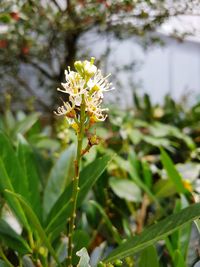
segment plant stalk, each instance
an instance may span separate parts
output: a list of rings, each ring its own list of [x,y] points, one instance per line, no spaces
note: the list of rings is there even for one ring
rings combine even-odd
[[[69,219],[69,223],[68,242],[68,252],[67,263],[67,267],[73,267],[72,263],[73,245],[73,234],[75,229],[75,225],[76,213],[77,203],[78,193],[80,189],[79,186],[79,182],[80,164],[82,153],[82,146],[84,134],[85,110],[85,104],[84,95],[82,95],[82,101],[81,106],[80,117],[79,130],[77,134],[77,149],[76,158],[74,162],[75,171],[75,175],[73,179],[73,188],[71,201],[72,203],[72,211],[71,216]]]

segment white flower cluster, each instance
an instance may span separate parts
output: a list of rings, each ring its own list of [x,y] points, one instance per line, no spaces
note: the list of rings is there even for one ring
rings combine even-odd
[[[66,82],[61,84],[63,88],[62,89],[58,88],[57,90],[67,94],[69,97],[69,102],[63,102],[63,105],[56,110],[55,115],[65,115],[71,125],[73,123],[77,120],[80,113],[80,108],[84,101],[86,117],[92,123],[105,120],[107,116],[104,112],[109,109],[101,108],[102,99],[103,99],[104,92],[114,89],[108,81],[107,79],[110,75],[103,77],[101,72],[94,64],[94,58],[91,58],[91,61],[76,61],[74,65],[76,70],[77,71],[71,71],[69,67],[65,72]]]

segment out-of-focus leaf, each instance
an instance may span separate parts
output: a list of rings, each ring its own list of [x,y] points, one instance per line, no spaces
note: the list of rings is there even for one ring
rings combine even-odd
[[[24,209],[27,216],[30,222],[33,227],[33,230],[37,232],[41,240],[46,246],[53,257],[58,265],[60,266],[57,256],[53,248],[50,243],[46,234],[38,219],[36,214],[34,212],[31,207],[26,201],[23,197],[18,194],[12,192],[8,190],[6,190],[6,193],[19,201]]]
[[[153,179],[151,171],[149,166],[147,162],[146,161],[142,161],[142,169],[143,175],[145,182],[145,183],[148,187],[150,190],[152,187]]]
[[[0,22],[5,23],[9,23],[11,19],[10,15],[6,13],[2,13],[1,15],[0,13]]]
[[[12,229],[4,220],[0,219],[0,238],[3,243],[10,248],[22,255],[26,254],[31,252],[31,249],[25,240]]]
[[[29,194],[29,200],[34,211],[40,219],[41,217],[41,211],[42,211],[39,186],[40,180],[36,166],[35,162],[34,155],[31,148],[24,138],[22,137],[24,136],[19,136],[18,154],[21,165],[27,178]]]
[[[29,199],[29,194],[27,178],[23,171],[21,167],[18,159],[13,148],[12,147],[11,143],[7,137],[1,132],[0,133],[0,157],[2,161],[8,175],[13,188],[15,192],[19,193],[25,197],[27,199]]]
[[[0,259],[0,267],[12,267],[10,266],[4,261]]]
[[[39,135],[38,134],[36,135],[31,136],[31,138],[29,138],[31,144],[33,144],[36,148],[41,149],[47,149],[49,151],[55,151],[59,149],[60,148],[60,144],[58,140],[54,140],[54,139],[47,137],[49,136]]]
[[[80,256],[80,260],[77,266],[78,267],[91,267],[91,265],[89,263],[90,259],[86,248],[83,248],[76,253],[76,254],[79,258]]]
[[[149,267],[149,265],[153,266],[154,267],[159,267],[159,262],[157,252],[155,247],[154,246],[150,246],[148,247],[142,251],[139,262],[139,267]]]
[[[120,179],[115,177],[111,177],[109,180],[109,184],[112,189],[117,196],[126,200],[136,202],[140,202],[142,198],[140,189],[134,182],[127,179]]]
[[[181,227],[194,220],[198,218],[200,213],[200,204],[194,204],[186,208],[175,214],[171,215],[157,223],[149,227],[141,233],[141,234],[129,239],[125,242],[115,249],[106,257],[105,262],[113,262],[114,260],[119,259],[130,256],[135,253],[155,243],[156,241],[161,240]]]
[[[166,152],[162,149],[161,150],[161,160],[164,167],[167,172],[169,179],[171,179],[174,184],[176,188],[177,192],[182,193],[186,193],[187,191],[184,186],[182,180],[182,178],[176,169],[171,159]]]
[[[140,178],[138,172],[136,168],[136,162],[135,164],[136,158],[134,153],[131,153],[129,156],[129,161],[130,165],[129,172],[132,179],[139,187],[145,191],[150,198],[152,200],[159,205],[158,201],[157,199],[149,189]]]
[[[75,154],[75,150],[74,146],[71,146],[64,151],[53,167],[50,173],[46,187],[44,191],[44,195],[43,206],[44,214],[45,218],[46,216],[49,212],[58,199],[65,189],[67,184],[70,182],[71,175],[73,174],[73,169],[74,167],[73,163]]]
[[[91,200],[90,203],[98,209],[98,210],[101,214],[105,222],[105,223],[107,226],[113,237],[118,244],[122,243],[120,242],[122,241],[120,236],[116,228],[115,228],[110,220],[104,210],[101,206],[100,204],[99,204],[95,201]]]
[[[67,187],[55,204],[51,210],[47,218],[46,222],[47,228],[46,226],[46,231],[48,235],[51,234],[51,238],[55,238],[65,226],[66,222],[66,218],[70,215],[72,207],[70,200],[72,193],[72,181]],[[81,171],[79,185],[80,189],[77,201],[77,207],[79,207],[82,203],[89,191],[106,168],[111,159],[111,157],[106,155],[105,157],[99,158],[90,164],[88,165]]]
[[[165,138],[159,138],[151,136],[143,136],[143,140],[147,143],[153,146],[159,147],[163,147],[167,149],[171,146],[171,143],[169,139]]]
[[[12,210],[20,221],[26,228],[27,229],[29,229],[29,226],[22,208],[17,200],[6,194],[5,195],[5,190],[7,189],[11,191],[14,191],[13,187],[7,173],[4,165],[0,157],[0,191],[4,196],[7,201],[7,202]]]
[[[133,144],[137,145],[142,139],[143,138],[143,134],[137,129],[128,129],[128,135]]]
[[[157,180],[159,181],[155,183],[153,187],[154,192],[156,197],[159,198],[163,198],[168,197],[175,194],[176,192],[176,188],[173,182],[169,179],[163,180],[165,179],[160,179],[162,180]]]
[[[187,267],[186,263],[183,256],[179,250],[176,250],[174,254],[174,260],[173,258],[174,264],[174,266],[179,267]]]
[[[39,117],[39,113],[36,113],[36,112],[26,116],[25,118],[18,122],[14,130],[13,131],[13,136],[17,136],[18,133],[19,135],[19,133],[23,135],[35,124]]]

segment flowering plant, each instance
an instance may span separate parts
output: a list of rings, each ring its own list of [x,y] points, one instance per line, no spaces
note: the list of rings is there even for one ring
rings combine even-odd
[[[68,256],[67,261],[69,266],[72,267],[73,238],[73,232],[75,228],[75,224],[77,200],[79,189],[79,179],[80,161],[82,156],[89,151],[92,146],[98,144],[99,140],[96,134],[88,135],[88,131],[93,124],[99,121],[104,121],[107,116],[104,111],[109,110],[101,107],[103,97],[105,92],[113,89],[107,79],[110,75],[103,77],[101,71],[94,64],[94,58],[91,58],[90,62],[86,60],[84,61],[76,61],[74,64],[76,71],[71,71],[70,67],[65,71],[66,83],[62,83],[63,89],[58,88],[59,91],[66,93],[68,97],[68,101],[63,103],[54,113],[57,115],[66,116],[67,120],[71,126],[71,127],[75,129],[77,136],[77,148],[76,159],[74,163],[75,171],[75,176],[73,180],[73,189],[71,201],[72,205],[72,211],[71,216],[68,220],[69,224],[68,237]],[[88,143],[85,149],[82,148],[82,145],[84,134],[87,134],[88,138]]]

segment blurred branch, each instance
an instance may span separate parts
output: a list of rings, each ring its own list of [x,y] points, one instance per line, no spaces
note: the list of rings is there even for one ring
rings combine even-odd
[[[69,14],[71,11],[71,4],[70,0],[66,0],[66,10]]]
[[[62,11],[62,10],[60,6],[59,5],[56,0],[51,0],[52,4],[53,2],[54,4],[58,9],[61,13]]]
[[[48,104],[47,104],[43,101],[42,101],[41,97],[37,95],[33,88],[31,88],[29,84],[23,79],[19,76],[17,74],[16,78],[17,82],[26,89],[29,93],[31,95],[35,97],[38,103],[40,103],[43,108],[47,111],[50,112],[48,111],[52,111],[51,110]]]
[[[32,65],[33,66],[38,70],[44,75],[51,80],[55,81],[55,77],[52,75],[42,67],[40,66],[42,65],[36,64],[38,63],[32,61],[32,60],[29,59],[31,58],[26,58],[26,60],[24,60],[24,63],[28,64],[27,63]]]

